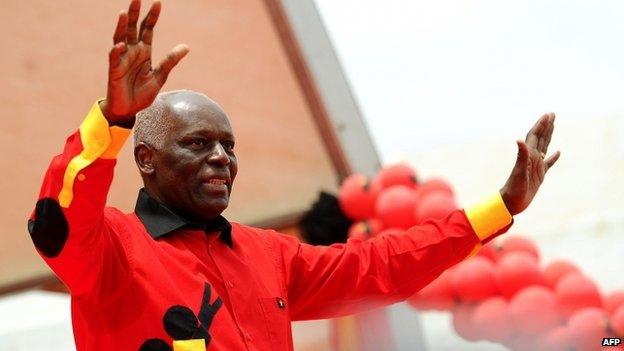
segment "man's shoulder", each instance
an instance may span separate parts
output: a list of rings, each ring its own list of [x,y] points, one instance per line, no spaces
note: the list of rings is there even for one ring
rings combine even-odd
[[[266,231],[266,229],[264,229],[236,222],[229,221],[232,227],[232,233],[237,235],[252,236],[256,236],[263,235]]]
[[[115,207],[105,207],[104,212],[104,216],[105,220],[114,225],[123,223],[125,224],[132,223],[136,222],[138,218],[134,212],[124,212],[119,209]]]
[[[280,241],[298,241],[297,236],[282,233],[274,229],[263,228],[239,223],[235,222],[230,222],[232,226],[232,233],[239,237],[245,237],[245,239],[253,239],[267,241],[271,242]]]
[[[233,231],[240,232],[251,235],[280,235],[278,232],[272,229],[258,227],[256,226],[248,225],[236,222],[230,222]]]
[[[133,212],[125,213],[116,207],[112,207],[108,206],[104,208],[104,215],[108,217],[115,217],[124,218],[133,216],[134,214]]]

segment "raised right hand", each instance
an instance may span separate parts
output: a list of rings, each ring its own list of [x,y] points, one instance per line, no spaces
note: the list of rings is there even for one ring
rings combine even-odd
[[[189,48],[183,44],[177,45],[156,67],[152,68],[151,57],[151,47],[154,27],[158,19],[161,9],[161,4],[158,0],[153,3],[148,13],[142,21],[137,36],[137,23],[140,11],[140,0],[131,0],[128,11],[121,11],[118,20],[113,39],[114,45],[109,54],[109,64],[108,85],[106,99],[99,103],[104,115],[111,124],[125,124],[133,121],[137,112],[151,105],[165,82],[172,68],[189,52]]]

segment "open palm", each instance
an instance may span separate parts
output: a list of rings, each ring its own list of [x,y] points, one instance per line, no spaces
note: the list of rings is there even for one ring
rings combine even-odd
[[[547,150],[553,133],[555,116],[553,113],[547,113],[541,117],[527,134],[525,141],[518,141],[518,156],[514,167],[506,183],[501,190],[501,194],[507,208],[512,215],[519,213],[526,209],[536,195],[539,188],[543,182],[547,171],[553,166],[560,156],[559,150],[546,159]]]
[[[137,25],[141,5],[140,0],[132,0],[128,11],[120,12],[114,36],[114,45],[109,54],[109,71],[107,97],[101,104],[104,114],[111,124],[121,124],[133,121],[135,114],[150,105],[154,100],[167,79],[169,73],[172,69],[189,51],[188,46],[181,44],[175,47],[157,66],[153,67],[151,59],[153,31],[161,10],[161,3],[157,1],[153,3],[148,13],[140,24],[140,28],[137,32]]]

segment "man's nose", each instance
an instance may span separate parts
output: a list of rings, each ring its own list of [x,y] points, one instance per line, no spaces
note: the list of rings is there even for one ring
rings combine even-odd
[[[227,153],[223,147],[220,143],[216,143],[208,157],[207,162],[210,164],[216,165],[225,166],[229,165],[230,161],[229,155]]]

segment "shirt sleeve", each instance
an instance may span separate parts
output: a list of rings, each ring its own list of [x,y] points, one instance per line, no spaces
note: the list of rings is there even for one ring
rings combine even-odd
[[[110,127],[96,102],[77,131],[68,137],[62,153],[52,159],[44,178],[35,208],[28,221],[28,231],[37,250],[44,260],[66,285],[74,296],[81,296],[101,288],[98,284],[116,279],[127,272],[126,261],[123,247],[112,233],[116,228],[104,217],[104,209],[108,192],[111,184],[117,155],[130,133],[130,129],[118,127]]]
[[[477,252],[483,243],[508,230],[512,223],[512,219],[499,193],[470,208],[454,211],[442,220],[429,221],[422,225],[413,227],[401,234],[376,237],[365,241],[351,239],[345,244],[336,244],[329,246],[314,246],[299,242],[295,237],[278,236],[278,241],[292,320],[301,320],[331,318],[405,300],[439,276],[443,271]]]

